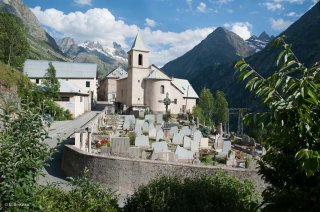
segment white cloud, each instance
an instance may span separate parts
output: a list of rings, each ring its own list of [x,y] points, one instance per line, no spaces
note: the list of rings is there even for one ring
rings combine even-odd
[[[204,13],[207,11],[207,7],[205,3],[201,2],[200,3],[197,8],[198,11]]]
[[[91,5],[92,1],[93,0],[74,0],[74,3],[81,5]]]
[[[277,19],[272,19],[274,18],[270,19],[271,23],[271,27],[275,30],[282,31],[284,30],[293,23],[290,21],[286,21],[281,18]]]
[[[229,29],[233,32],[235,33],[245,40],[251,37],[252,33],[251,34],[252,26],[249,22],[235,22],[233,23],[228,23],[224,24],[224,28],[225,27]]]
[[[266,2],[261,5],[265,6],[268,10],[274,11],[283,9],[283,7],[281,3],[271,2]]]
[[[234,1],[232,0],[209,0],[209,2],[214,3],[220,4],[224,4]]]
[[[145,25],[149,26],[150,27],[155,27],[157,25],[156,21],[152,20],[153,19],[146,18],[145,21]]]
[[[286,16],[291,17],[300,17],[301,15],[302,14],[298,14],[295,12],[290,12],[286,14]]]
[[[84,12],[77,11],[66,14],[61,11],[54,9],[49,9],[43,10],[39,7],[32,8],[32,10],[42,25],[50,29],[63,36],[70,36],[81,42],[86,40],[97,41],[101,43],[105,47],[111,47],[114,41],[122,45],[127,50],[132,44],[133,39],[136,35],[139,29],[139,27],[135,25],[130,25],[121,20],[117,19],[108,9],[95,8]],[[180,32],[164,32],[160,30],[153,30],[148,27],[143,29],[140,29],[146,45],[150,48],[151,52],[150,56],[151,62],[159,66],[161,66],[170,61],[182,55],[199,43],[202,40],[215,29],[213,27],[194,29],[190,29]]]
[[[189,8],[189,10],[192,10],[192,0],[186,0],[186,2]]]

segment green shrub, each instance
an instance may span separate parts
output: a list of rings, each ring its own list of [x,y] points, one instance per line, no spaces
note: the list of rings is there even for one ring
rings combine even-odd
[[[134,145],[135,144],[135,140],[136,136],[134,132],[129,132],[128,135],[130,141],[130,145]]]
[[[201,162],[207,165],[212,165],[213,164],[212,155],[206,155],[202,157]]]
[[[86,177],[87,169],[83,175],[78,178],[71,179],[70,185],[73,188],[69,191],[65,191],[56,185],[50,185],[42,186],[38,187],[36,196],[35,197],[35,202],[38,207],[41,211],[99,211],[104,212],[102,211],[110,212],[119,211],[117,203],[117,197],[112,192],[101,185],[90,180]]]
[[[253,184],[246,180],[243,183],[236,178],[220,172],[213,176],[182,180],[182,179],[175,177],[162,177],[151,182],[147,185],[139,187],[131,197],[127,198],[124,208],[124,211],[255,211],[259,201],[258,196],[255,192]]]

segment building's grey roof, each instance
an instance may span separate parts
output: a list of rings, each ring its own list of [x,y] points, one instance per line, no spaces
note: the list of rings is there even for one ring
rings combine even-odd
[[[199,97],[191,85],[188,80],[183,79],[173,78],[171,82],[174,86],[178,88],[184,95],[185,98],[199,98]]]
[[[24,65],[24,73],[30,78],[43,78],[46,73],[48,68],[49,68],[49,62],[52,62],[52,64],[56,70],[56,74],[57,78],[81,78],[79,79],[88,78],[96,78],[97,70],[97,64],[83,63],[79,63],[63,62],[57,61],[35,60],[26,60],[25,64]]]
[[[172,79],[168,76],[160,69],[157,66],[153,65],[152,65],[150,70],[149,71],[148,75],[143,79],[153,79],[166,80],[170,80]]]
[[[166,80],[171,80],[168,76],[161,72],[156,70],[150,70],[148,75],[144,78],[147,79],[151,79]]]
[[[133,50],[145,51],[149,52],[149,51],[145,46],[143,42],[143,40],[139,31],[138,33],[131,48]]]
[[[90,95],[86,92],[81,90],[81,88],[74,84],[62,79],[59,79],[60,87],[60,93],[72,93],[86,95]]]
[[[121,66],[117,68],[111,72],[105,77],[108,78],[117,78],[119,79],[127,77],[128,75],[127,71],[125,71]]]

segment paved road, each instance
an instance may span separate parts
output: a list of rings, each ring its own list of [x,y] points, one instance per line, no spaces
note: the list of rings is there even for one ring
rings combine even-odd
[[[61,163],[62,155],[64,144],[68,143],[70,138],[69,138],[74,132],[74,130],[80,128],[90,121],[93,118],[101,112],[99,111],[90,111],[73,120],[69,121],[58,121],[53,123],[49,129],[49,133],[50,139],[44,141],[52,148],[57,147],[58,151],[52,156],[53,158],[49,163],[49,167],[44,167],[43,170],[44,176],[39,178],[38,184],[43,185],[50,183],[60,183],[63,188],[68,189],[66,182],[65,177],[61,169]],[[61,143],[58,145],[59,139]]]

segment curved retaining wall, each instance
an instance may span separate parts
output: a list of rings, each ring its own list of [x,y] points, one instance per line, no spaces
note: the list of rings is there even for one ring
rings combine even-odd
[[[89,174],[90,178],[106,185],[106,186],[114,191],[118,191],[120,195],[132,194],[135,189],[153,179],[163,175],[170,175],[184,178],[187,177],[194,177],[204,175],[213,175],[219,170],[221,170],[240,179],[250,179],[256,186],[257,190],[261,192],[265,186],[264,182],[255,170],[251,170],[232,168],[226,168],[202,166],[197,165],[163,162],[159,161],[141,160],[126,158],[103,156],[87,153],[82,151],[71,145],[66,145],[64,149],[62,164],[62,168],[66,175],[70,177],[78,176],[81,171],[86,167],[89,169]]]

